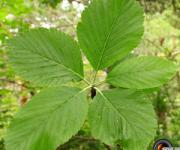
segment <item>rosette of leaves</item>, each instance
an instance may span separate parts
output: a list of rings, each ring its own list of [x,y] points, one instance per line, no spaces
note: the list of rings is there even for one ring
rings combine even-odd
[[[55,29],[34,29],[20,35],[9,41],[9,53],[10,61],[18,74],[37,85],[45,88],[38,94],[33,97],[16,115],[9,128],[5,139],[7,150],[55,150],[60,145],[67,141],[80,130],[86,120],[88,120],[93,137],[107,144],[112,145],[116,143],[120,143],[124,150],[143,150],[147,148],[150,141],[154,138],[156,131],[156,116],[152,105],[143,91],[145,89],[159,87],[172,78],[176,70],[175,65],[167,60],[151,56],[144,56],[126,59],[125,58],[139,43],[143,34],[143,10],[135,0],[94,0],[83,13],[81,22],[78,24],[77,31],[79,45],[69,36]],[[111,66],[118,61],[123,59],[124,60],[119,63],[109,72],[105,81],[116,88],[104,91],[98,88],[99,83],[96,83],[97,72]],[[96,72],[93,81],[88,81],[84,78],[83,63],[80,48]],[[78,82],[82,80],[88,86],[82,90],[75,87],[60,86],[69,82]],[[93,91],[97,93],[93,95],[94,99],[88,102],[87,98],[88,91]]]

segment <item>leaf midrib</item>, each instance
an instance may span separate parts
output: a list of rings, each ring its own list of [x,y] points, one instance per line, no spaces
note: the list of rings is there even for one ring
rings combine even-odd
[[[115,112],[116,110],[117,113],[120,117],[121,118],[125,120],[132,128],[133,129],[134,128],[133,125],[140,129],[143,129],[141,127],[134,124],[132,124],[127,120],[125,116],[121,114],[117,108],[110,102],[109,98],[105,96],[102,92],[98,92],[100,93],[101,96],[102,94],[102,98],[103,96],[105,100],[111,105]],[[145,132],[149,135],[150,135],[147,131]],[[124,109],[123,107],[122,109]]]
[[[117,78],[122,75],[125,76],[128,74],[129,76],[129,74],[138,73],[147,73],[153,70],[149,69],[147,69],[139,70],[139,69],[133,72],[134,71],[127,71],[123,73],[123,72],[117,74],[113,76],[108,77],[106,80],[107,81],[112,79],[113,78]],[[153,72],[156,71],[160,71],[158,69],[154,69]],[[141,68],[140,67],[140,69],[141,69]],[[167,72],[168,72],[168,71],[167,70]]]
[[[72,99],[77,96],[83,92],[83,90],[80,91],[76,94],[71,97],[67,100],[60,104],[54,109],[51,110],[49,114],[46,118],[41,121],[42,122],[40,123],[48,121],[47,122],[49,121],[46,119],[48,118],[53,114],[61,107],[62,107],[62,105],[66,104],[68,102]],[[38,128],[39,130],[39,126],[35,126],[32,130],[33,132],[31,133],[35,132]],[[42,128],[44,129],[46,125],[46,123],[41,124],[44,126]],[[29,135],[29,137],[30,139],[32,135],[33,135],[32,133],[30,137]],[[26,145],[24,145],[24,148],[22,149],[24,149]],[[27,140],[26,140],[27,142],[29,141]],[[24,144],[23,142],[22,144]]]
[[[108,33],[106,40],[105,38],[105,43],[104,43],[102,52],[97,66],[97,70],[98,72],[100,65],[101,67],[101,64],[105,51],[107,45],[109,41],[109,39],[115,26],[117,21],[121,14],[119,13],[115,18],[111,25],[109,35]]]
[[[39,56],[43,58],[51,61],[58,65],[59,65],[71,72],[77,76],[82,79],[84,79],[83,76],[82,76],[76,72],[66,66],[51,58],[41,54],[35,51],[33,51],[29,49],[30,52]],[[27,49],[26,48],[26,50],[27,50]]]

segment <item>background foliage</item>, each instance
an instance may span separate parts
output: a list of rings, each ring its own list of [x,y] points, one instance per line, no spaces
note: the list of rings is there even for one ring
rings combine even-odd
[[[8,63],[8,59],[5,45],[6,40],[20,32],[22,32],[31,28],[40,27],[50,28],[55,27],[60,29],[76,38],[75,29],[80,17],[82,11],[88,3],[88,0],[65,0],[61,2],[61,0],[1,0],[0,3],[0,150],[5,150],[3,138],[5,134],[6,129],[14,115],[14,113],[28,101],[39,89],[35,88],[27,82],[23,80],[18,76],[15,75]],[[180,21],[179,17],[180,11],[180,2],[177,0],[138,0],[144,8],[146,13],[145,16],[145,33],[142,41],[138,48],[134,51],[133,55],[154,55],[166,58],[173,61],[179,65],[180,65]],[[157,91],[149,95],[149,96],[153,103],[158,117],[158,125],[157,138],[168,138],[176,146],[180,146],[180,76],[179,71],[174,78],[167,84]],[[60,147],[62,150],[73,149],[93,149],[112,149],[112,148],[92,138],[88,128],[88,123],[83,129],[67,143]],[[90,67],[85,58],[84,57],[85,69]],[[99,73],[99,79],[104,78],[104,72]]]

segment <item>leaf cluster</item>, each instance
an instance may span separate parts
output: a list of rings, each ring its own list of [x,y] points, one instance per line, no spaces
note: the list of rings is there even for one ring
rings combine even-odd
[[[156,132],[156,118],[152,104],[147,98],[143,89],[159,87],[172,78],[176,70],[176,66],[172,63],[166,60],[157,57],[147,56],[136,57],[124,59],[139,43],[143,34],[143,10],[135,0],[94,0],[83,13],[81,21],[77,26],[78,44],[68,35],[55,29],[35,29],[17,36],[9,41],[9,50],[10,63],[12,63],[16,72],[27,80],[31,81],[38,86],[47,87],[35,96],[32,99],[26,106],[19,111],[9,127],[6,138],[6,144],[7,150],[55,150],[59,144],[63,144],[67,141],[80,130],[86,120],[88,120],[92,135],[106,144],[113,145],[118,142],[121,144],[124,150],[140,150],[146,149],[149,143],[153,138]],[[80,51],[81,49],[94,69],[95,73],[92,81],[87,81],[84,76],[82,56]],[[123,60],[114,67],[108,74],[105,80],[101,82],[96,82],[97,74],[99,70],[103,70],[111,66],[119,60]],[[70,82],[78,82],[83,80],[87,87],[83,89],[72,87],[60,86]],[[99,84],[107,83],[114,86],[114,89],[104,91],[98,88]],[[88,101],[87,97],[89,89],[97,93],[92,96],[94,100]]]

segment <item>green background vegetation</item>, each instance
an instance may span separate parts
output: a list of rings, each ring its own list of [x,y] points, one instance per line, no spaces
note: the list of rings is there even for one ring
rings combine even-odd
[[[85,6],[88,4],[88,0],[75,0],[77,1],[70,0],[61,2],[61,0],[0,0],[0,150],[5,150],[4,143],[4,137],[7,127],[17,110],[25,104],[38,90],[38,88],[34,88],[33,86],[16,75],[11,67],[8,63],[7,50],[5,44],[8,39],[14,36],[19,32],[23,32],[31,28],[41,27],[50,28],[58,28],[76,38],[75,28],[80,19],[80,15]],[[168,59],[174,62],[179,66],[180,62],[180,4],[179,0],[138,0],[145,10],[145,20],[144,24],[145,28],[145,33],[141,43],[134,51],[133,55],[154,55]],[[176,76],[166,85],[149,95],[149,96],[153,103],[158,117],[158,127],[156,139],[163,138],[167,138],[172,142],[174,146],[180,146],[180,73],[177,72]],[[103,149],[110,149],[112,148],[92,138],[88,128],[88,123],[81,131],[68,142],[59,148],[64,150],[75,149],[81,150],[88,149],[96,150]],[[104,78],[104,72],[98,74],[99,78]],[[88,70],[90,66],[84,58],[84,61]]]

